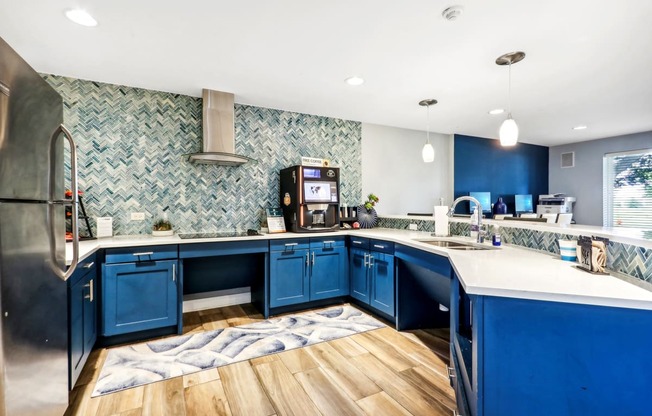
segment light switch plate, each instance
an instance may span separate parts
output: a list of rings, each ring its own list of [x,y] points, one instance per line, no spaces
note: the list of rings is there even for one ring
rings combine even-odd
[[[417,229],[417,224],[412,223],[410,224],[409,225],[409,230],[416,231],[417,231],[418,227]]]

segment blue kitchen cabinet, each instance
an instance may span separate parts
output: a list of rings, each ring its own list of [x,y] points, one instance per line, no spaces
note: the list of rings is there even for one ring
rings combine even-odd
[[[395,277],[394,268],[393,243],[359,237],[350,237],[350,255],[349,259],[350,281],[350,296],[392,317],[395,316]]]
[[[69,389],[72,390],[82,370],[97,339],[97,315],[98,311],[97,302],[97,269],[95,265],[95,254],[79,263],[78,268],[68,281],[69,344]]]
[[[395,303],[394,256],[389,254],[372,251],[370,251],[369,258],[370,266],[369,266],[371,286],[370,299],[370,306],[391,316],[394,316],[395,308]]]
[[[177,274],[178,264],[176,246],[161,246],[152,249],[142,248],[132,249],[117,251],[107,250],[106,261],[102,268],[102,336],[111,336],[167,327],[176,326],[178,322],[178,305],[179,301]],[[155,258],[172,257],[176,258],[167,260],[151,260]],[[119,262],[129,258],[131,262]]]
[[[307,302],[310,300],[309,256],[309,249],[288,249],[281,251],[274,251],[270,253],[270,307],[276,307]]]
[[[344,237],[337,236],[330,238],[309,238],[287,239],[270,241],[270,307],[272,308],[349,295],[349,289],[347,253]]]
[[[350,296],[369,305],[370,290],[370,281],[369,270],[367,266],[369,252],[368,250],[355,247],[349,249],[349,254],[350,288]]]
[[[458,278],[454,276],[451,291],[451,361],[455,368],[451,370],[451,384],[456,388],[458,409],[462,414],[476,416],[548,415],[565,416],[579,415],[650,414],[649,390],[652,385],[652,361],[648,359],[652,346],[652,336],[646,328],[652,328],[652,313],[646,310],[468,294]]]
[[[316,300],[344,296],[349,294],[349,282],[347,270],[348,253],[345,244],[345,239],[341,237],[336,239],[332,238],[311,238],[310,245],[311,264],[310,273],[310,300]]]

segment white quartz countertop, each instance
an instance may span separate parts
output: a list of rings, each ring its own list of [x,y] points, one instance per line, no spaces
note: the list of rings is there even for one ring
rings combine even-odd
[[[80,242],[80,261],[100,248],[109,248],[175,244],[193,244],[211,242],[240,241],[267,239],[302,238],[338,235],[356,235],[362,237],[382,239],[448,257],[467,294],[509,297],[526,299],[652,310],[652,291],[631,283],[620,277],[589,274],[574,267],[575,263],[560,260],[558,256],[514,246],[506,245],[490,250],[462,251],[433,246],[417,240],[432,239],[429,232],[424,232],[390,229],[372,229],[368,230],[353,230],[324,233],[288,233],[246,237],[202,239],[182,239],[175,235],[170,237],[124,236]],[[72,256],[72,246],[67,243],[67,262],[70,263]],[[453,240],[470,242],[469,238],[454,236]]]

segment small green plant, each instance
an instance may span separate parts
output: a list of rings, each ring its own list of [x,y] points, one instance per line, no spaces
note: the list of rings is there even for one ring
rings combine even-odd
[[[154,223],[153,228],[154,231],[168,231],[172,230],[172,226],[169,220],[165,219],[159,219]]]
[[[371,193],[367,196],[367,201],[364,202],[364,206],[367,210],[371,210],[378,202],[379,204],[379,199],[375,194]]]

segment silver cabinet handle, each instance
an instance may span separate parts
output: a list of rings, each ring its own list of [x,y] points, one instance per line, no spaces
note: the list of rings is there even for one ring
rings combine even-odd
[[[312,266],[314,266],[315,262],[315,252],[312,252]]]
[[[469,304],[469,311],[470,309],[469,316],[469,324],[472,328],[473,324],[473,303],[470,299]]]
[[[449,380],[449,383],[451,387],[455,387],[454,385],[454,381],[452,381],[456,378],[456,374],[455,369],[454,367],[447,366],[447,372]]]
[[[150,256],[154,254],[154,252],[153,251],[149,251],[147,252],[142,252],[132,253],[134,257],[135,256]]]
[[[284,246],[287,247],[291,247],[296,246],[299,244],[297,243],[285,243]]]
[[[324,243],[322,244],[333,244],[336,242],[333,240],[327,240],[322,242]]]
[[[361,241],[353,240],[352,242],[353,244],[357,244],[359,245],[363,243]]]
[[[92,268],[94,266],[95,262],[89,262],[91,263],[87,263],[82,266],[83,268],[88,269]]]
[[[369,260],[368,267],[371,268],[373,267],[375,263],[373,262],[374,258],[373,255],[369,254]]]
[[[386,247],[383,245],[374,244],[374,246],[373,247],[381,249],[383,249]]]
[[[309,256],[309,252],[306,252],[306,266],[309,266],[309,261],[310,257]]]
[[[176,265],[174,262],[172,265],[172,278],[173,282],[176,282]]]
[[[368,258],[369,254],[364,254],[364,267],[368,267]]]
[[[87,284],[83,286],[89,288],[89,295],[84,296],[85,299],[90,299],[91,304],[94,300],[94,279],[91,279],[88,284]]]
[[[456,377],[455,370],[455,368],[448,366],[447,367],[447,372],[449,380],[451,380]]]
[[[77,152],[76,145],[71,134],[63,125],[59,125],[50,140],[49,187],[49,199],[48,220],[50,231],[50,251],[52,264],[51,267],[55,274],[63,280],[67,280],[73,274],[77,267],[79,259],[79,240],[78,217],[78,185]],[[66,272],[57,266],[58,261],[56,257],[56,242],[59,236],[56,235],[53,205],[71,205],[72,239],[73,257],[69,267]],[[56,154],[56,143],[61,132],[68,141],[70,146],[71,186],[72,200],[56,200],[54,193],[56,188],[55,183],[56,175],[54,171],[55,167],[55,163],[52,159]]]

